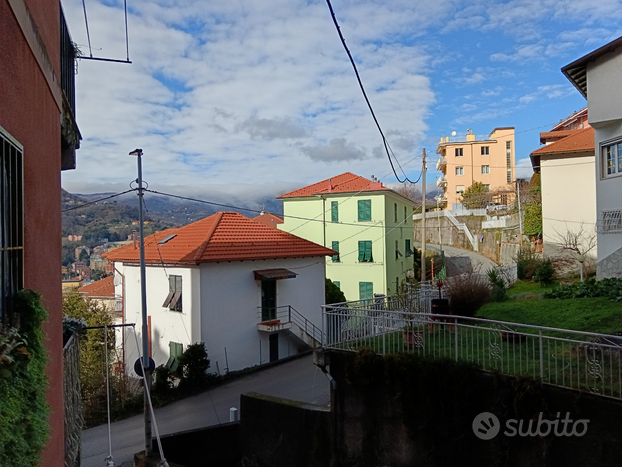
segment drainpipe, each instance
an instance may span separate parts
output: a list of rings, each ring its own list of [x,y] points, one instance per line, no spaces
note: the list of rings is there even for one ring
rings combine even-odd
[[[122,325],[125,325],[125,278],[123,274],[117,269],[113,262],[107,260],[108,263],[111,264],[115,271],[121,276],[122,280],[122,288],[121,292],[122,302],[122,311],[121,309],[122,317]],[[125,363],[126,365],[125,356],[125,331],[123,328],[122,337],[122,352],[123,372],[125,375]]]

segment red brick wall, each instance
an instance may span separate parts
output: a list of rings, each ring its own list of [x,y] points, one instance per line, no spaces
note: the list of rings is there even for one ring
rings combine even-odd
[[[49,359],[47,370],[49,380],[48,401],[51,407],[50,425],[51,438],[44,453],[41,466],[62,466],[64,461],[62,337],[61,260],[60,169],[60,113],[43,74],[32,53],[7,0],[0,0],[0,121],[0,125],[22,144],[24,149],[24,204],[25,224],[24,253],[25,287],[41,293],[49,318],[45,326]],[[36,23],[58,80],[59,60],[59,3],[54,0],[25,0]]]

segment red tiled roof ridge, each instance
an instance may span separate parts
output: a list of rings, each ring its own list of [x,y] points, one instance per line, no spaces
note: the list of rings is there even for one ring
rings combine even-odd
[[[594,150],[595,146],[594,141],[594,129],[590,127],[583,129],[573,130],[573,133],[547,145],[541,147],[531,153],[531,154],[535,155],[561,153],[567,152],[568,153]]]
[[[212,224],[206,233],[205,239],[199,247],[195,255],[194,260],[198,262],[200,260],[206,249],[212,236],[216,230],[223,216],[224,212],[221,211],[214,214],[214,220]]]
[[[306,197],[324,193],[343,193],[367,191],[375,191],[379,190],[386,191],[393,191],[388,188],[383,186],[381,182],[375,182],[350,172],[346,172],[336,176],[330,177],[326,179],[283,194],[278,196],[277,199],[291,198],[296,197]],[[346,187],[347,184],[351,184],[351,187]]]
[[[86,285],[79,288],[78,291],[85,294],[90,297],[114,297],[114,276],[108,276],[98,281],[92,282]]]

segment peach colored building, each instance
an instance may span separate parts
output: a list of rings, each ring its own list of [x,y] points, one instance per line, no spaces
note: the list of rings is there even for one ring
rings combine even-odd
[[[515,132],[513,127],[495,128],[487,137],[478,140],[472,130],[468,130],[464,139],[460,137],[442,137],[436,151],[440,156],[435,169],[443,173],[437,180],[437,186],[444,190],[441,204],[448,209],[452,209],[454,203],[461,203],[461,193],[475,182],[480,182],[491,190],[500,189],[513,189],[512,185],[515,181]]]

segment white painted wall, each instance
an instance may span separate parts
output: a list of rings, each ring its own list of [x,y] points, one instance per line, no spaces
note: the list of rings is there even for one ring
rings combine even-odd
[[[296,278],[277,280],[277,306],[290,305],[321,329],[322,312],[321,307],[324,303],[324,266],[323,257],[288,259],[223,263],[206,263],[201,265],[202,310],[206,318],[202,320],[201,332],[211,360],[212,370],[216,371],[217,365],[221,372],[228,367],[230,372],[269,361],[269,333],[257,331],[257,324],[260,320],[261,292],[261,282],[255,280],[253,271],[266,269],[285,268],[299,274]],[[282,331],[279,336],[279,359],[297,353],[297,342],[291,339],[288,332]]]
[[[622,137],[622,88],[619,83],[622,75],[622,46],[613,52],[605,54],[587,66],[588,116],[589,124],[595,128],[595,147],[597,155],[595,171],[597,216],[605,210],[622,209],[622,176],[604,178],[603,173],[602,144]],[[618,233],[598,234],[598,249],[597,258],[600,266],[609,257],[622,249],[622,234]],[[618,267],[618,272],[622,272],[622,263]],[[599,278],[604,276],[599,272]]]
[[[541,170],[543,237],[545,247],[557,247],[561,237],[569,231],[579,232],[582,228],[586,238],[596,234],[594,227],[596,220],[596,184],[594,179],[591,175],[595,170],[595,158],[593,153],[579,156],[566,157],[542,155],[540,160]],[[596,248],[589,253],[595,257]]]
[[[269,333],[257,331],[261,301],[261,283],[254,279],[253,271],[262,269],[285,268],[299,274],[296,278],[277,281],[277,306],[290,305],[321,329],[321,307],[324,303],[324,257],[308,258],[222,263],[207,263],[192,267],[177,267],[147,266],[146,271],[147,299],[147,311],[151,319],[152,357],[158,365],[165,364],[169,357],[169,342],[179,342],[185,347],[192,343],[205,342],[211,362],[210,372],[234,371],[269,361]],[[114,263],[119,272],[125,276],[125,299],[126,323],[134,323],[139,345],[142,349],[140,285],[140,270],[138,266]],[[169,292],[168,275],[182,275],[182,289],[183,311],[178,313],[162,306]],[[132,328],[125,330],[125,359],[129,373],[133,375],[133,365],[139,354]],[[281,331],[279,337],[279,359],[297,353],[299,343],[285,331]],[[114,291],[120,295],[122,290],[120,283]]]

